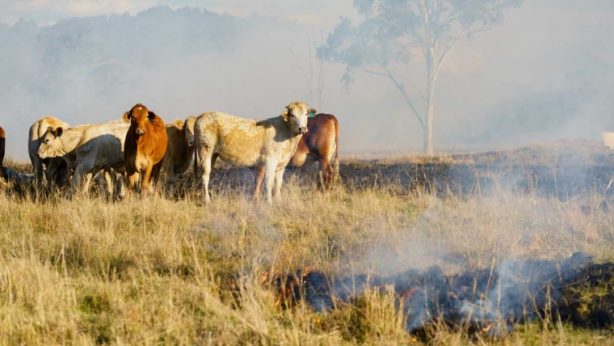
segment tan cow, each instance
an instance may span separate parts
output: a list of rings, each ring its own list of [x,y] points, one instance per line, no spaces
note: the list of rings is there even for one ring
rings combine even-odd
[[[162,171],[166,178],[167,188],[171,191],[177,181],[177,176],[186,172],[192,164],[194,153],[194,125],[196,121],[196,116],[191,116],[185,120],[176,120],[166,126],[168,141],[167,151],[163,163]]]
[[[232,165],[242,167],[255,167],[256,171],[253,199],[258,200],[260,189],[263,179],[267,179],[265,183],[268,203],[272,203],[273,193],[276,198],[280,198],[280,191],[283,181],[284,169],[292,157],[303,134],[307,132],[307,125],[308,113],[312,111],[305,102],[293,102],[287,106],[284,112],[280,116],[260,121],[246,119],[219,112],[204,113],[197,118],[194,131],[195,142],[198,164],[202,170],[201,177],[205,195],[205,201],[210,204],[209,184],[210,174],[217,157]]]
[[[70,168],[74,168],[74,173],[70,183],[74,191],[82,184],[84,192],[89,191],[89,186],[93,176],[99,171],[112,169],[122,171],[124,165],[123,144],[130,124],[123,120],[87,125],[65,128],[61,127],[55,128],[49,128],[42,138],[38,153],[40,158],[65,158]],[[108,192],[113,193],[112,185],[107,185]]]
[[[56,183],[62,185],[64,181],[68,178],[68,172],[66,168],[64,160],[60,158],[41,159],[38,154],[38,151],[41,143],[41,139],[48,129],[63,128],[69,128],[69,124],[59,119],[52,116],[45,116],[33,123],[29,129],[28,150],[29,155],[33,168],[35,181],[39,189],[42,187],[44,174],[48,187],[51,188]]]
[[[289,165],[295,167],[300,167],[304,165],[309,165],[315,161],[319,162],[320,168],[320,179],[318,179],[318,185],[323,189],[330,189],[339,173],[338,144],[339,146],[339,124],[337,119],[334,115],[321,113],[309,118],[308,123],[308,133],[303,136]]]

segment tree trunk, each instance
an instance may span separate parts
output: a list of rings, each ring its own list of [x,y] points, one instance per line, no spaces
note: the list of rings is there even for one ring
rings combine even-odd
[[[425,116],[425,124],[423,136],[424,138],[424,145],[423,150],[426,155],[431,156],[434,154],[433,141],[432,142],[433,136],[433,128],[434,108],[434,104],[431,97],[431,101],[427,106],[427,110]]]
[[[427,80],[425,92],[425,105],[424,128],[423,126],[424,134],[424,153],[430,156],[434,154],[433,141],[433,120],[435,115],[434,102],[434,91],[437,75],[436,71],[437,67],[434,60],[435,56],[435,50],[433,46],[425,50],[426,70],[426,76]]]

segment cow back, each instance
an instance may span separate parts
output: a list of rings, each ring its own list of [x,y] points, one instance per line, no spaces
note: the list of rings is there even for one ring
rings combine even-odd
[[[258,164],[267,150],[267,138],[271,136],[270,141],[273,141],[273,137],[276,130],[274,128],[280,125],[278,119],[269,119],[257,122],[254,120],[240,117],[221,112],[209,112],[201,115],[197,121],[195,127],[195,137],[198,137],[197,142],[202,146],[210,148],[223,160],[231,165],[240,166],[253,166]],[[268,131],[273,135],[266,135]]]

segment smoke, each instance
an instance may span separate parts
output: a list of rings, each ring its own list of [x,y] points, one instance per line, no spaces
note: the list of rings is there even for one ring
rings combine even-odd
[[[50,113],[72,124],[95,123],[117,119],[135,103],[142,102],[162,116],[167,122],[207,111],[218,110],[258,119],[277,115],[287,103],[298,99],[306,100],[309,93],[296,67],[296,57],[308,57],[311,31],[307,27],[285,19],[260,17],[242,18],[217,14],[201,9],[156,7],[133,15],[116,15],[67,19],[50,26],[40,26],[32,21],[21,20],[8,27],[0,27],[0,41],[5,49],[0,58],[0,84],[1,124],[7,129],[8,153],[15,158],[25,159],[27,130],[32,121]]]
[[[115,119],[137,102],[143,102],[168,121],[212,110],[224,111],[252,118],[274,116],[290,101],[304,99],[324,112],[336,114],[342,123],[341,153],[360,154],[378,152],[394,153],[419,151],[422,145],[421,131],[396,90],[385,79],[357,72],[354,83],[348,90],[340,81],[345,67],[328,61],[320,77],[314,53],[341,16],[353,18],[357,16],[351,2],[335,3],[321,1],[308,6],[298,1],[257,3],[208,1],[198,3],[186,0],[169,2],[174,7],[154,7],[162,1],[140,1],[125,9],[112,1],[102,2],[94,9],[77,9],[72,1],[53,2],[2,2],[4,11],[0,28],[0,124],[7,129],[7,153],[12,158],[26,160],[27,127],[35,120],[46,114],[52,114],[72,124],[93,123]],[[612,111],[613,37],[602,34],[611,31],[614,13],[610,5],[598,0],[579,3],[542,0],[529,2],[507,14],[501,25],[460,43],[443,68],[436,95],[435,144],[438,150],[480,149],[578,137],[597,140],[599,131],[614,129]],[[423,73],[422,61],[413,61],[401,68],[404,83],[410,92],[417,93],[417,77]],[[313,100],[319,89],[326,93],[319,99]],[[181,8],[185,5],[209,8]]]

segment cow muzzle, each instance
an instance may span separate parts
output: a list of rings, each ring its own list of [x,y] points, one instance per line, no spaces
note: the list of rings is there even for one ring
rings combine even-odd
[[[306,127],[299,127],[298,129],[298,133],[301,134],[306,134],[308,132],[308,128]]]
[[[135,131],[136,135],[141,136],[143,136],[145,133],[145,129],[137,128]]]

